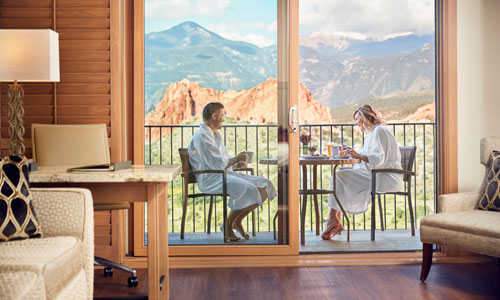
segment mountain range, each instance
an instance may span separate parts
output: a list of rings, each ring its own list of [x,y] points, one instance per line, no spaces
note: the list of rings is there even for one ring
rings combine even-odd
[[[310,34],[300,38],[300,80],[311,92],[313,97],[326,107],[337,107],[396,92],[416,92],[434,89],[434,35],[421,36],[410,34],[399,35],[380,40],[358,38],[345,35]],[[167,30],[149,33],[145,37],[145,53],[146,111],[150,111],[163,97],[167,88],[173,83],[186,79],[196,83],[203,87],[218,90],[247,90],[263,82],[269,78],[276,78],[277,70],[277,56],[276,45],[262,48],[247,42],[229,40],[193,22],[184,22]]]

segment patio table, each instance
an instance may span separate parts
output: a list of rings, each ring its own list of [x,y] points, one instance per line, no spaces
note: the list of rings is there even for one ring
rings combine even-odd
[[[320,228],[319,217],[319,208],[317,195],[333,194],[336,201],[341,209],[343,214],[346,215],[346,214],[342,205],[336,194],[335,189],[329,190],[317,188],[317,168],[321,165],[333,165],[333,181],[336,182],[336,169],[340,165],[361,163],[359,159],[350,158],[342,158],[318,156],[316,159],[311,156],[305,157],[300,156],[299,165],[302,166],[303,176],[303,183],[302,188],[299,192],[303,197],[301,213],[301,244],[305,246],[305,220],[307,204],[307,195],[313,195],[316,218],[316,235],[319,235]],[[313,176],[312,189],[307,187],[307,165],[311,165],[313,169],[312,178]],[[266,158],[259,160],[259,164],[278,165],[278,158]],[[350,223],[349,218],[346,218],[347,222],[347,241],[350,241]]]

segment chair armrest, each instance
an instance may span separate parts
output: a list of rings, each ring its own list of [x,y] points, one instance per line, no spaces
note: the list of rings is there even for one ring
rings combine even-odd
[[[372,174],[381,173],[396,173],[403,174],[411,176],[414,176],[415,174],[414,172],[400,169],[397,169],[386,168],[382,169],[372,169]]]
[[[32,188],[31,191],[33,197],[32,202],[34,210],[41,227],[43,237],[60,236],[74,236],[82,241],[84,267],[89,290],[89,299],[91,299],[93,289],[94,269],[93,265],[94,261],[94,217],[92,196],[90,190],[79,188]]]
[[[187,177],[191,175],[206,174],[222,174],[223,193],[226,194],[227,192],[227,182],[226,178],[227,178],[226,174],[226,170],[196,170],[198,171],[193,171],[187,172],[182,175],[183,177]]]
[[[227,172],[224,170],[198,170],[196,171],[192,171],[184,173],[183,176],[195,175],[202,174],[216,173],[223,174]]]
[[[252,175],[254,171],[254,169],[249,167],[245,167],[243,168],[233,168],[233,171],[242,172],[240,171],[244,172],[248,172],[247,171],[251,172]]]
[[[440,195],[438,199],[438,212],[453,212],[473,210],[476,209],[481,193],[478,191],[473,192],[459,193]]]

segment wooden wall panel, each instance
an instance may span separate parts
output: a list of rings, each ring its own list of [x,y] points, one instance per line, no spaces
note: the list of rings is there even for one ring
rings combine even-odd
[[[35,83],[23,84],[25,93],[24,104],[25,112],[24,116],[26,156],[31,157],[31,123],[78,124],[103,123],[107,125],[112,161],[123,160],[123,131],[120,127],[123,123],[121,98],[120,64],[122,32],[120,28],[119,17],[120,1],[116,0],[0,0],[0,29],[52,29],[59,33],[59,40],[61,81],[57,83]],[[112,219],[110,212],[97,212],[94,219],[96,236],[95,241],[96,254],[108,258],[113,258]],[[9,152],[8,113],[8,85],[0,82],[0,153],[5,156]],[[118,73],[112,76],[112,72]]]
[[[16,29],[49,28],[59,32],[60,44],[60,60],[61,82],[54,84],[24,84],[25,94],[25,144],[29,151],[31,146],[30,126],[34,122],[64,124],[106,123],[110,136],[110,147],[118,143],[111,135],[112,114],[111,45],[113,38],[111,27],[111,0],[44,0],[40,1],[20,0],[2,0],[0,4],[0,29]],[[0,114],[2,118],[0,131],[1,137],[0,147],[2,154],[8,153],[8,99],[6,95],[8,87],[3,83],[0,88]],[[115,154],[112,160],[120,160],[115,151],[111,152]],[[114,116],[120,120],[115,123],[120,124],[121,116]]]

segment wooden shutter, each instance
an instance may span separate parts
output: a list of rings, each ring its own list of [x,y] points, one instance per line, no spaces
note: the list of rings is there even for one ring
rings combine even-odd
[[[50,28],[59,33],[60,43],[60,65],[61,79],[60,83],[24,84],[25,94],[25,113],[24,122],[26,130],[25,137],[26,155],[31,158],[31,123],[72,124],[83,124],[104,123],[108,128],[108,134],[110,138],[111,156],[114,161],[121,160],[123,155],[120,148],[122,131],[121,126],[120,80],[119,38],[118,13],[117,9],[118,1],[102,0],[2,0],[0,4],[0,29],[21,29]],[[0,148],[2,155],[7,155],[9,147],[7,83],[0,86],[1,98],[1,135]],[[114,76],[112,79],[112,70],[116,70]]]
[[[112,161],[124,160],[123,143],[121,91],[121,38],[119,22],[120,0],[0,0],[0,29],[52,29],[59,33],[61,82],[57,83],[35,83],[23,84],[25,92],[24,103],[25,112],[24,116],[26,156],[31,157],[31,123],[66,124],[82,124],[105,123],[108,128]],[[95,213],[95,254],[119,262],[123,254],[113,251],[120,242],[121,233],[112,234],[112,219],[121,215],[123,211],[104,211]],[[7,83],[0,84],[1,107],[0,105],[1,121],[0,151],[2,155],[7,155],[9,151]]]

